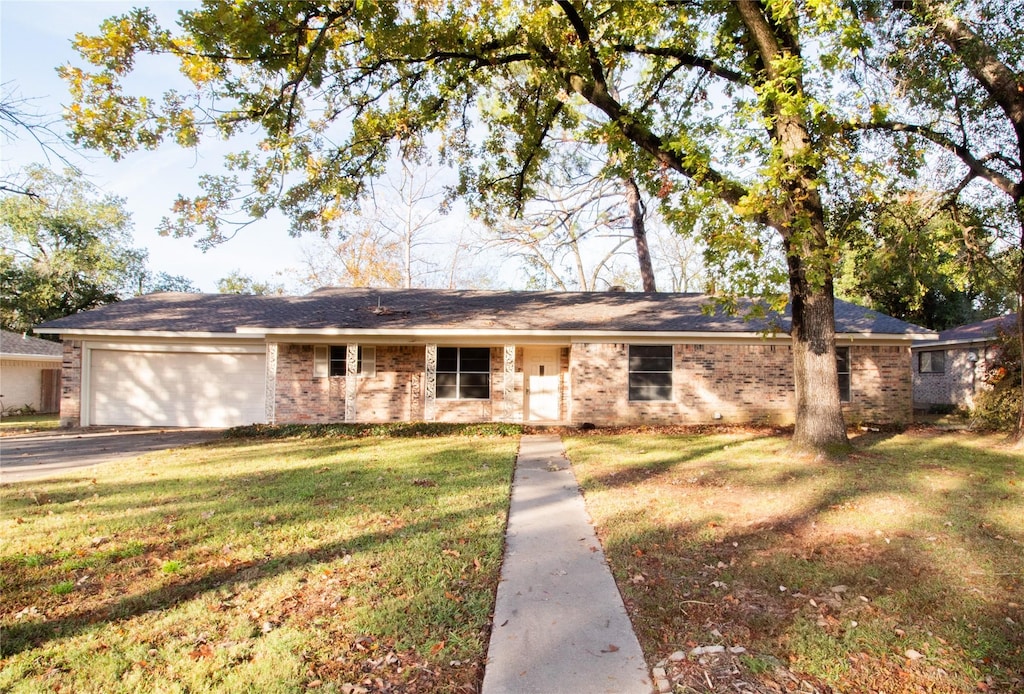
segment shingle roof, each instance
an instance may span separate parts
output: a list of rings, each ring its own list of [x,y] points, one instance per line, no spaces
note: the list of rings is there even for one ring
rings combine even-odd
[[[63,353],[63,347],[60,343],[27,336],[18,333],[7,331],[0,331],[0,354],[7,355],[52,357],[61,357]]]
[[[581,331],[748,333],[790,329],[786,315],[746,320],[719,310],[708,312],[710,298],[703,294],[604,292],[547,292],[415,290],[352,288],[327,288],[302,296],[256,296],[161,293],[131,299],[46,323],[36,330],[104,330],[234,333],[238,328],[293,331],[338,329],[405,330]],[[901,335],[929,335],[925,329],[849,303],[836,300],[837,332]],[[749,308],[754,302],[744,301],[740,308]]]
[[[992,318],[982,321],[941,331],[936,340],[928,340],[917,343],[913,346],[924,346],[950,342],[970,342],[991,340],[995,338],[1000,329],[1010,331],[1016,326],[1017,314],[1012,313],[1003,316]]]

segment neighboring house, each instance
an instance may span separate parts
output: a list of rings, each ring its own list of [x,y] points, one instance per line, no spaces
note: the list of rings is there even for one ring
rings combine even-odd
[[[0,409],[5,414],[16,411],[29,409],[41,413],[52,413],[58,411],[60,400],[60,378],[63,349],[62,344],[7,331],[0,331]]]
[[[1011,314],[943,331],[933,340],[916,341],[913,345],[913,397],[916,408],[927,409],[935,405],[973,408],[975,395],[983,388],[986,370],[995,357],[998,330],[1012,331],[1016,328],[1017,314]]]
[[[697,294],[575,293],[350,289],[326,288],[301,297],[157,294],[127,300],[48,323],[37,330],[61,335],[65,349],[61,418],[64,425],[226,426],[253,423],[432,421],[506,421],[609,425],[726,422],[792,423],[794,406],[791,343],[786,316],[748,321],[709,310],[709,297]],[[907,422],[912,418],[910,347],[912,340],[936,336],[924,329],[848,303],[836,301],[840,381],[849,418],[857,421]]]

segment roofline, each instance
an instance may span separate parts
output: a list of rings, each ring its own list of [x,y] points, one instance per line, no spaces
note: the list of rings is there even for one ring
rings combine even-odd
[[[0,359],[4,360],[23,361],[46,361],[61,362],[63,359],[63,355],[37,354],[11,353],[0,353]]]
[[[290,328],[254,328],[241,327],[237,330],[241,334],[264,335],[269,338],[280,336],[303,336],[323,338],[352,336],[421,338],[438,337],[450,338],[465,337],[564,338],[571,340],[586,337],[642,339],[646,338],[669,339],[790,339],[789,332],[782,331],[692,331],[554,330],[468,329],[464,328],[414,329],[326,328],[316,329]],[[925,337],[930,334],[859,333],[837,333],[835,338],[846,340],[882,340],[906,342]]]
[[[581,338],[653,339],[684,339],[688,340],[709,339],[789,339],[789,333],[784,331],[692,331],[554,330],[533,329],[527,330],[501,329],[442,328],[379,329],[359,328],[324,328],[318,329],[249,327],[241,326],[234,332],[50,328],[36,331],[71,337],[92,337],[245,340],[276,337],[303,337],[320,338],[343,337],[390,337],[425,340],[432,337],[449,338],[561,338],[571,341]],[[910,342],[931,337],[934,333],[906,333],[836,332],[836,339],[846,341],[885,341]]]
[[[241,335],[235,332],[185,331],[143,330],[84,329],[71,328],[35,328],[36,332],[74,337],[78,336],[87,337],[136,337],[159,338],[199,339],[204,338],[227,339],[243,339],[250,340],[261,335]]]
[[[999,339],[995,336],[985,337],[963,339],[931,340],[922,341],[921,343],[913,345],[913,348],[929,348],[955,346],[965,346],[992,343]]]

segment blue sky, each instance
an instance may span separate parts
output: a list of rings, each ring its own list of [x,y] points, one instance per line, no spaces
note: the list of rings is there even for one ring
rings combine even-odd
[[[156,234],[156,226],[169,209],[177,194],[195,190],[195,183],[200,173],[219,170],[226,147],[219,143],[205,144],[197,152],[169,145],[154,151],[139,152],[115,163],[95,151],[69,157],[101,190],[124,198],[133,217],[136,245],[149,249],[149,267],[154,271],[187,276],[203,291],[216,291],[216,280],[237,269],[258,279],[286,283],[300,263],[300,242],[288,236],[286,222],[279,218],[250,226],[232,241],[205,253],[195,248],[191,240],[164,238]],[[54,71],[57,66],[76,59],[70,43],[76,32],[95,33],[103,19],[127,11],[134,5],[147,4],[169,23],[182,3],[149,3],[27,0],[0,1],[0,81],[29,101],[24,108],[57,118],[68,99],[65,87]],[[47,163],[43,151],[26,137],[14,142],[3,142],[0,160],[5,175],[33,162]],[[151,61],[138,78],[160,81],[160,92],[173,80],[180,79],[170,62]],[[64,166],[57,160],[50,162],[55,169]]]

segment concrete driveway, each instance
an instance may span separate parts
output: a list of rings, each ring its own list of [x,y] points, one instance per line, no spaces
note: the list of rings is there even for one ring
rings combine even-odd
[[[134,457],[150,452],[188,446],[218,439],[222,436],[224,429],[107,428],[94,430],[52,431],[10,436],[0,438],[0,484],[53,477],[69,471],[87,468],[114,460]]]

